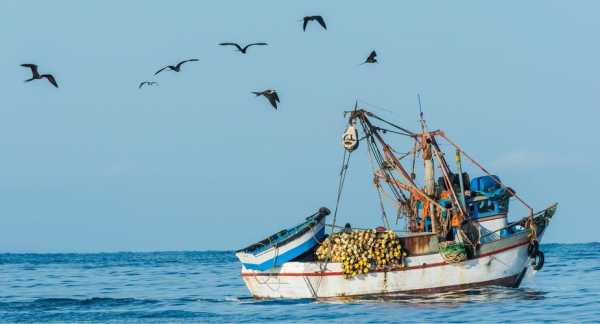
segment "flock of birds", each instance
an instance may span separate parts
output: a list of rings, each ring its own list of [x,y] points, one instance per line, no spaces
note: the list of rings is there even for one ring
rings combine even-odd
[[[29,68],[32,74],[32,77],[24,81],[29,82],[35,80],[47,79],[54,87],[59,88],[58,84],[55,78],[52,74],[39,74],[37,64],[26,63],[28,64],[21,64],[22,67]],[[251,92],[257,96],[262,96],[266,98],[275,110],[277,110],[277,106],[280,101],[276,90],[270,89],[262,91],[253,91]],[[155,76],[164,71],[182,72],[181,71],[182,66],[186,63],[200,61],[193,57],[192,59],[183,60],[175,65],[169,65],[165,66],[154,73]],[[305,32],[309,22],[316,21],[324,30],[328,30],[324,18],[318,14],[314,16],[306,16],[302,18],[303,24],[302,28]],[[252,46],[267,46],[268,44],[264,42],[251,43],[244,46],[243,47],[239,44],[231,42],[217,44],[221,46],[234,46],[241,54],[246,54],[248,49]],[[362,64],[373,63],[377,63],[377,54],[375,50],[373,50]],[[138,90],[145,86],[154,86],[158,85],[158,82],[152,81],[143,81],[138,86]]]

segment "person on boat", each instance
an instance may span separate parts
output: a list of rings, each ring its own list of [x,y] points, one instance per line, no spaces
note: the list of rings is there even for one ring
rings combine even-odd
[[[350,223],[346,223],[343,230],[344,233],[350,233],[352,232],[352,228]]]

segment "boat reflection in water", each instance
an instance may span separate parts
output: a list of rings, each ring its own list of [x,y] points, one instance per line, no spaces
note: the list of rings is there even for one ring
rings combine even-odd
[[[477,288],[440,293],[420,294],[393,293],[380,296],[340,297],[329,299],[320,299],[319,302],[330,303],[394,303],[410,305],[416,307],[421,307],[425,308],[434,307],[455,307],[463,304],[475,302],[485,302],[496,303],[503,300],[512,301],[542,300],[545,298],[546,292],[525,288],[511,288],[495,286],[486,286]]]

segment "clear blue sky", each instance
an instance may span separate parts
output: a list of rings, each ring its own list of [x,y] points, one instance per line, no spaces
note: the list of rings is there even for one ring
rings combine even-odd
[[[0,2],[0,90],[0,252],[235,249],[297,222],[318,207],[334,205],[341,154],[340,137],[345,122],[341,113],[359,99],[393,112],[373,110],[413,129],[417,127],[416,93],[421,92],[426,116],[432,128],[442,128],[538,209],[558,200],[560,208],[544,242],[598,242],[600,222],[594,207],[600,179],[598,134],[600,87],[599,2],[595,1],[451,1],[169,1],[41,1],[5,0]],[[339,219],[363,226],[379,225],[379,210],[364,149],[351,167]],[[56,89],[41,81],[23,83],[30,72],[18,65],[28,62],[38,63],[41,72],[54,73],[61,87]],[[245,57],[215,44],[226,41],[268,41],[269,47],[251,48]],[[277,88],[281,98],[280,111],[274,112],[263,98],[254,98],[250,91]],[[323,14],[329,28],[325,33],[313,25],[303,34],[298,18],[312,14]],[[152,75],[161,66],[194,57],[201,61],[184,66],[184,72]],[[357,66],[373,48],[379,53],[380,65]],[[137,90],[141,80],[157,80],[161,86]]]

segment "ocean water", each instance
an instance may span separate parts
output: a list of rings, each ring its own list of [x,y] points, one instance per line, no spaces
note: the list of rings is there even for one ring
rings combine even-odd
[[[494,287],[439,294],[398,296],[392,299],[358,299],[335,302],[321,302],[309,300],[255,300],[251,298],[240,277],[240,265],[232,252],[168,252],[146,253],[52,254],[0,254],[0,322],[130,322],[147,323],[170,322],[330,322],[437,322],[460,321],[485,322],[530,322],[547,321],[570,322],[600,322],[600,243],[567,245],[551,244],[541,246],[547,258],[544,268],[535,274],[525,278],[522,287],[517,289]]]

